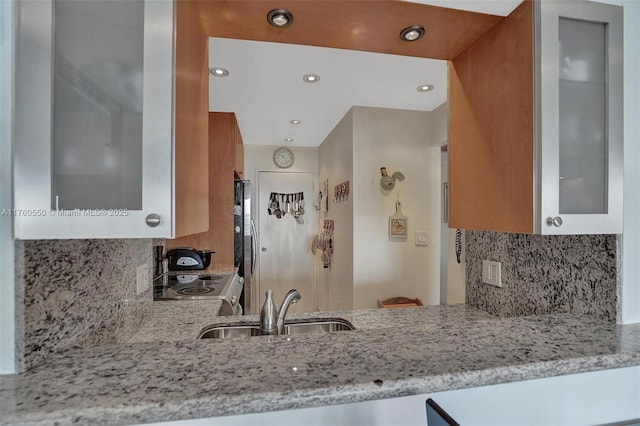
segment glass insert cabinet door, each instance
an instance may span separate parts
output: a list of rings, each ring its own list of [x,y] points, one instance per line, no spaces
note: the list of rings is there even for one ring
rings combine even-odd
[[[37,238],[166,237],[172,236],[173,42],[173,2],[168,0],[26,0],[18,3],[18,31],[16,55],[16,125],[15,173],[16,237],[24,239]]]
[[[622,233],[622,145],[622,107],[623,103],[622,78],[622,7],[589,2],[563,1],[541,2],[536,2],[537,80],[540,89],[537,101],[538,173],[540,196],[537,223],[542,234],[573,234]]]

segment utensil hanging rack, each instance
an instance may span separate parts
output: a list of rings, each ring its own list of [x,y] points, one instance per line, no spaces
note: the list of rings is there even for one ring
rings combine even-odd
[[[304,220],[303,216],[305,213],[305,209],[304,192],[299,192],[289,193],[271,192],[270,195],[267,210],[268,214],[274,216],[278,219],[284,218],[288,212],[299,224],[304,224]]]

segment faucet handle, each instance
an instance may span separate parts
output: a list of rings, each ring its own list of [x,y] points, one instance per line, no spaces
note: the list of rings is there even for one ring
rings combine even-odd
[[[276,308],[275,304],[273,300],[273,294],[272,290],[268,290],[265,294],[265,301],[261,310],[260,317],[260,327],[261,331],[265,334],[273,334],[277,333],[278,328],[277,324],[278,318],[278,312]]]

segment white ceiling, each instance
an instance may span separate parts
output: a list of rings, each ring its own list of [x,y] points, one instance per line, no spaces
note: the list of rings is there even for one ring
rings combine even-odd
[[[210,111],[235,112],[238,120],[244,143],[248,145],[273,145],[318,146],[353,105],[430,111],[447,101],[446,61],[338,49],[230,39],[211,38],[209,45],[210,67],[223,67],[231,74],[223,78],[210,76],[209,95]],[[509,14],[522,0],[411,0],[415,2],[501,15]],[[314,84],[304,83],[301,76],[312,73],[320,75],[321,80]],[[434,84],[434,91],[421,93],[416,90],[418,85]],[[302,124],[295,126],[288,122],[294,119],[300,120]],[[285,138],[293,138],[294,142],[285,142]]]
[[[353,105],[430,111],[446,101],[446,61],[327,48],[229,39],[210,38],[210,66],[227,68],[230,75],[223,78],[210,76],[210,111],[236,113],[243,140],[246,145],[269,145],[318,146]],[[303,74],[318,74],[321,80],[313,85],[302,81]],[[433,92],[420,93],[416,89],[421,84],[434,84]],[[293,125],[288,122],[294,119],[300,120],[301,124]],[[294,142],[284,142],[287,137],[293,138]]]
[[[408,2],[432,5],[437,6],[451,8],[495,15],[505,16],[511,13],[523,0],[402,0]]]

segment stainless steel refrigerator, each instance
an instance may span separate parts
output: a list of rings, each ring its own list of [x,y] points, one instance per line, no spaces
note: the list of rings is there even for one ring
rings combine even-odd
[[[255,297],[254,278],[257,256],[257,241],[255,227],[254,223],[251,217],[251,185],[250,181],[234,180],[234,264],[238,269],[238,274],[244,279],[242,296],[240,298],[240,303],[245,314],[253,314],[257,313],[257,307],[251,305]]]

